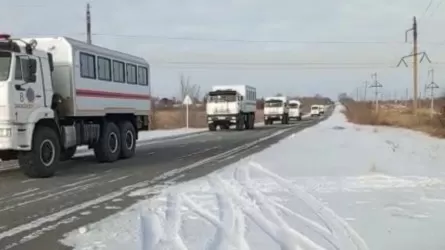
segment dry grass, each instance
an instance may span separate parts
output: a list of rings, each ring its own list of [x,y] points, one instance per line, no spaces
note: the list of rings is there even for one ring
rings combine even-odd
[[[430,110],[428,109],[419,109],[416,115],[414,115],[410,108],[402,105],[387,104],[381,105],[378,112],[376,112],[372,104],[363,102],[355,102],[351,101],[343,104],[346,108],[344,112],[349,121],[357,124],[378,125],[398,127],[401,127],[424,132],[436,137],[445,138],[445,118],[442,114],[438,113],[431,117]]]
[[[167,109],[157,110],[153,112],[152,121],[152,129],[173,129],[182,128],[186,126],[186,112],[185,108],[169,108]],[[204,108],[190,108],[189,113],[189,126],[192,128],[203,128],[207,127],[206,113]],[[263,110],[258,110],[256,113],[256,122],[263,122]]]

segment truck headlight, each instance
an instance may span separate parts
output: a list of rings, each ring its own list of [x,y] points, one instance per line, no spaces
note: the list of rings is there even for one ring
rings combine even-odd
[[[12,133],[12,132],[11,128],[0,128],[0,137],[11,137]]]

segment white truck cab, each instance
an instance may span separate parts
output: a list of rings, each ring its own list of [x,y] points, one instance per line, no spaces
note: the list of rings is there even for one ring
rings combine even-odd
[[[215,131],[217,127],[224,130],[229,129],[231,125],[235,125],[237,130],[254,129],[256,108],[256,89],[253,87],[245,85],[228,85],[224,86],[213,86],[212,90],[207,95],[206,111],[207,117],[208,127],[210,131]]]
[[[13,39],[8,35],[0,35],[0,159],[4,161],[17,159],[19,167],[28,177],[43,178],[54,176],[60,161],[69,160],[75,153],[78,145],[86,145],[93,149],[97,160],[101,162],[113,162],[119,159],[129,158],[134,155],[139,131],[148,129],[150,107],[149,64],[142,58],[89,44],[66,37],[28,38]]]
[[[289,119],[294,119],[299,121],[302,120],[302,110],[301,112],[302,105],[300,101],[296,100],[290,100],[289,103]]]
[[[280,96],[276,96],[274,97],[267,97],[265,98],[264,107],[264,123],[265,125],[269,125],[273,124],[274,121],[281,121],[281,124],[288,124],[289,122],[289,102],[287,98],[287,97]]]
[[[310,113],[312,117],[315,116],[320,116],[320,109],[319,105],[312,105],[311,108]]]

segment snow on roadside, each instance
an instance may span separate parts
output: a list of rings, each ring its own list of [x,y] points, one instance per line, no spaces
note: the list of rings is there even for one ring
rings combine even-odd
[[[72,232],[62,241],[78,250],[95,249],[235,249],[243,250],[254,249],[264,250],[275,249],[289,250],[296,249],[444,249],[442,229],[445,224],[445,169],[443,169],[445,142],[416,132],[393,128],[362,126],[347,123],[338,108],[328,120],[289,137],[261,152],[205,177],[164,189],[159,195],[144,201],[99,222],[88,226],[86,230]],[[143,196],[152,193],[149,189],[134,193]]]

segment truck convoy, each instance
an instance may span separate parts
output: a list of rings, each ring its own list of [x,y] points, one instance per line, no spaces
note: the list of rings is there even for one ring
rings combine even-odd
[[[213,86],[212,90],[207,95],[206,112],[207,116],[208,128],[211,131],[215,131],[217,127],[223,130],[229,129],[231,125],[235,125],[237,130],[254,129],[256,106],[256,89],[253,87],[245,85],[236,85],[232,86],[229,85],[225,86]]]
[[[302,121],[301,102],[297,100],[290,100],[289,103],[289,118],[290,120],[294,119],[298,121]]]
[[[87,145],[94,150],[98,162],[113,162],[121,158],[129,158],[134,155],[139,131],[148,129],[150,106],[149,64],[142,58],[88,44],[66,37],[23,39],[13,39],[8,35],[0,35],[0,159],[5,160],[17,159],[21,170],[30,177],[42,178],[54,176],[59,161],[70,159],[75,153],[77,145]]]
[[[264,123],[265,125],[269,125],[273,124],[274,121],[281,121],[282,124],[288,124],[289,122],[289,102],[287,98],[288,97],[280,96],[276,96],[274,97],[267,97],[265,98],[264,107]]]

